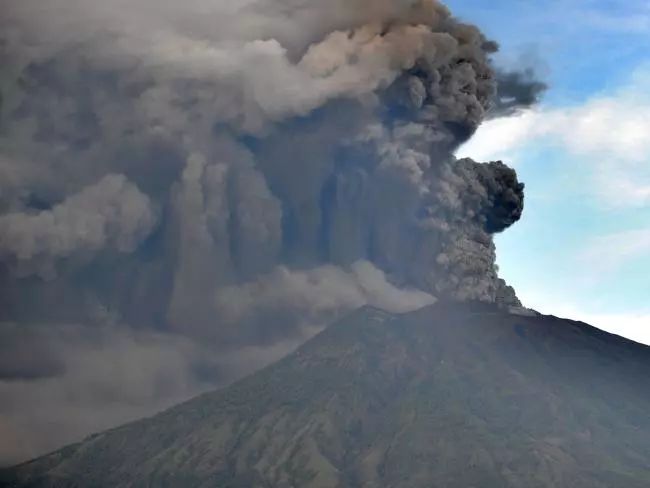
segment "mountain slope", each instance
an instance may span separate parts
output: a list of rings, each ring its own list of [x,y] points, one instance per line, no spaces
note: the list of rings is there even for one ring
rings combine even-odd
[[[549,317],[524,317],[503,312],[491,306],[439,304],[410,314],[395,316],[370,308],[360,310],[333,326],[282,361],[226,389],[200,397],[156,416],[102,434],[1,474],[2,486],[29,487],[288,487],[442,487],[451,488],[556,487],[593,488],[606,487],[647,488],[650,484],[650,349],[582,324]]]

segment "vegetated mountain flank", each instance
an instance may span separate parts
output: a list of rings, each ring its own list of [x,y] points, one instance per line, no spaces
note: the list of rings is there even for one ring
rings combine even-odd
[[[650,484],[650,348],[578,323],[545,316],[520,316],[484,304],[460,305],[441,303],[413,313],[395,316],[372,308],[363,308],[333,326],[278,363],[223,390],[199,397],[154,417],[90,437],[83,442],[4,472],[2,485],[10,487],[300,487],[390,487],[501,488],[506,487],[647,488]]]

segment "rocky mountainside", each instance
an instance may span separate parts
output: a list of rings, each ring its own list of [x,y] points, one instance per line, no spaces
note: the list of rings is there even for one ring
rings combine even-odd
[[[78,444],[0,474],[0,485],[7,487],[173,487],[270,488],[389,487],[502,488],[506,487],[647,488],[650,484],[650,348],[610,335],[584,324],[543,316],[522,316],[485,305],[438,304],[407,315],[393,315],[365,307],[336,324],[280,362],[224,390],[204,395],[159,415],[90,437]]]

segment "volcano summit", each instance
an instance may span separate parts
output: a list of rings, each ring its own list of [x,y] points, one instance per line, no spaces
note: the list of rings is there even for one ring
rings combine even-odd
[[[650,395],[647,384],[650,361],[650,349],[585,325],[552,317],[512,315],[490,304],[440,304],[397,316],[367,306],[340,321],[278,363],[226,389],[200,397],[154,417],[93,436],[83,442],[4,473],[6,487],[143,487],[147,486],[290,487],[338,488],[349,487],[548,488],[553,487],[598,488],[645,488],[650,482]]]
[[[493,65],[498,45],[436,0],[189,0],[180,3],[152,0],[23,0],[3,3],[0,21],[0,459],[3,466],[55,452],[2,474],[8,486],[240,486],[252,487],[443,486],[647,486],[647,349],[581,325],[538,316],[522,308],[515,291],[498,276],[494,238],[523,217],[524,188],[515,171],[500,161],[478,162],[453,155],[485,119],[510,115],[536,102],[546,86],[528,72],[504,72]],[[161,411],[166,413],[122,427],[114,427]],[[231,385],[185,404],[188,398]]]

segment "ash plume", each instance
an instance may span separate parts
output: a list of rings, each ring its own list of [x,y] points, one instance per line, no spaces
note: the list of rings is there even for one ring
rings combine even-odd
[[[521,71],[497,71],[497,91],[494,103],[490,111],[490,115],[494,117],[514,114],[519,111],[537,104],[548,88],[547,84],[539,80],[533,69],[529,68]]]
[[[0,361],[0,396],[20,405],[20,410],[0,410],[0,429],[30,440],[19,454],[2,445],[0,455],[13,461],[75,439],[79,431],[46,438],[28,426],[37,392],[56,384],[78,384],[79,368],[97,368],[99,377],[111,369],[92,360],[87,351],[101,343],[106,359],[126,354],[134,368],[141,349],[152,366],[130,380],[128,388],[151,388],[170,353],[179,366],[168,389],[134,401],[119,381],[79,382],[86,389],[83,404],[58,395],[46,421],[57,423],[70,411],[94,408],[108,394],[118,406],[138,401],[138,408],[117,408],[84,425],[84,433],[145,413],[207,387],[224,383],[281,356],[341,314],[365,304],[406,312],[442,298],[518,304],[515,293],[497,275],[493,237],[521,218],[524,196],[514,171],[500,162],[457,161],[452,152],[472,135],[485,117],[536,101],[542,87],[524,74],[498,75],[489,57],[497,48],[477,27],[457,21],[437,0],[374,0],[332,1],[254,0],[238,3],[201,0],[161,4],[152,0],[94,2],[90,0],[0,1],[1,110],[0,117],[0,333],[20,335],[10,363]],[[57,344],[54,354],[35,361],[25,359],[38,341]],[[55,338],[75,336],[64,348]]]
[[[51,209],[34,213],[24,212],[11,212],[0,216],[0,259],[20,278],[34,273],[45,279],[53,279],[56,275],[56,262],[76,255],[92,259],[92,255],[109,248],[118,252],[132,254],[155,225],[155,215],[148,198],[121,175],[107,175],[98,183],[85,188],[79,193],[71,196]]]

